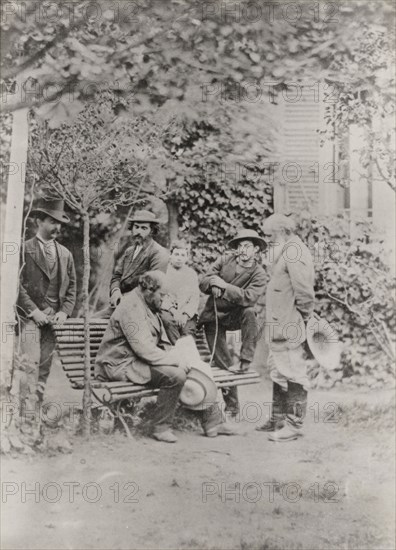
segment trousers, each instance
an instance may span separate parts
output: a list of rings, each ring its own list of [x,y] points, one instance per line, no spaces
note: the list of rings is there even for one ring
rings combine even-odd
[[[42,402],[47,381],[50,371],[55,348],[55,337],[51,325],[46,325],[40,329],[33,320],[22,320],[21,323],[19,338],[19,344],[21,353],[26,355],[29,359],[34,368],[36,390],[38,401]]]
[[[161,319],[164,325],[165,330],[172,345],[175,345],[176,341],[183,336],[194,335],[196,330],[197,322],[197,315],[187,321],[183,327],[179,327],[175,321],[172,314],[167,311],[161,311]]]
[[[224,319],[219,320],[217,338],[215,346],[216,325],[215,321],[204,323],[205,334],[211,354],[215,345],[214,358],[214,363],[216,367],[223,369],[228,369],[232,364],[232,358],[227,345],[226,336],[227,331],[241,330],[241,337],[242,341],[240,361],[252,362],[256,346],[258,329],[255,311],[252,307],[241,308],[236,306]],[[227,410],[236,414],[239,410],[239,401],[237,387],[231,387],[229,388],[222,388],[223,395]]]

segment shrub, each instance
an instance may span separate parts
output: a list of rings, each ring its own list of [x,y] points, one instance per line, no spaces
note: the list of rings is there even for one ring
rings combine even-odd
[[[335,327],[344,345],[339,372],[328,373],[324,378],[358,384],[375,388],[394,384],[394,372],[395,296],[395,280],[385,260],[387,252],[385,248],[384,239],[368,221],[352,222],[344,218],[323,219],[310,219],[301,217],[299,221],[299,233],[312,252],[315,264],[316,280],[315,284],[316,300],[315,311]]]

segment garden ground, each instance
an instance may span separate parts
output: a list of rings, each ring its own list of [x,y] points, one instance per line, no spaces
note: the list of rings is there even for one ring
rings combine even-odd
[[[242,418],[235,424],[240,434],[234,437],[204,438],[199,431],[178,431],[179,441],[176,445],[163,444],[137,434],[132,441],[119,431],[110,435],[96,434],[87,442],[81,437],[73,436],[73,451],[68,454],[41,454],[18,458],[6,457],[2,462],[3,498],[2,549],[94,549],[180,548],[265,549],[394,549],[394,391],[363,391],[350,388],[334,391],[312,391],[304,436],[295,442],[275,444],[254,429],[268,411],[264,403],[270,401],[270,383],[264,379],[259,385],[241,388],[240,393],[244,405]],[[70,390],[59,365],[51,375],[48,393],[49,400],[76,401],[77,392]],[[27,494],[26,490],[34,488],[36,483],[37,494]]]

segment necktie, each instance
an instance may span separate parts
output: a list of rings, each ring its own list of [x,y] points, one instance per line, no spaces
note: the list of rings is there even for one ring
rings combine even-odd
[[[52,239],[51,241],[43,242],[44,248],[45,257],[50,270],[52,270],[56,262],[56,250],[55,243]]]

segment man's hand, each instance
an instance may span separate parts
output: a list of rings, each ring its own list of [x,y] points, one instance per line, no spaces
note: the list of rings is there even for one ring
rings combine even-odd
[[[190,372],[191,368],[191,367],[188,363],[186,358],[182,357],[184,358],[180,359],[178,367],[185,372],[186,375]]]
[[[60,311],[55,314],[52,320],[52,323],[54,324],[58,324],[63,325],[67,318],[67,314],[63,312]]]
[[[219,277],[214,275],[215,276],[210,277],[209,282],[211,287],[212,286],[217,287],[221,289],[225,290],[227,286],[227,284],[224,280]]]
[[[222,290],[220,288],[213,286],[212,286],[211,290],[214,298],[220,298],[222,294]]]
[[[40,327],[44,326],[48,324],[49,320],[46,314],[44,314],[41,310],[37,309],[33,312],[32,311],[31,317],[36,324],[36,325]]]
[[[173,314],[173,316],[174,320],[179,328],[183,328],[187,321],[187,316],[183,314],[176,310]]]
[[[112,308],[115,308],[120,303],[122,295],[120,289],[115,289],[112,293],[110,297],[110,304]]]

